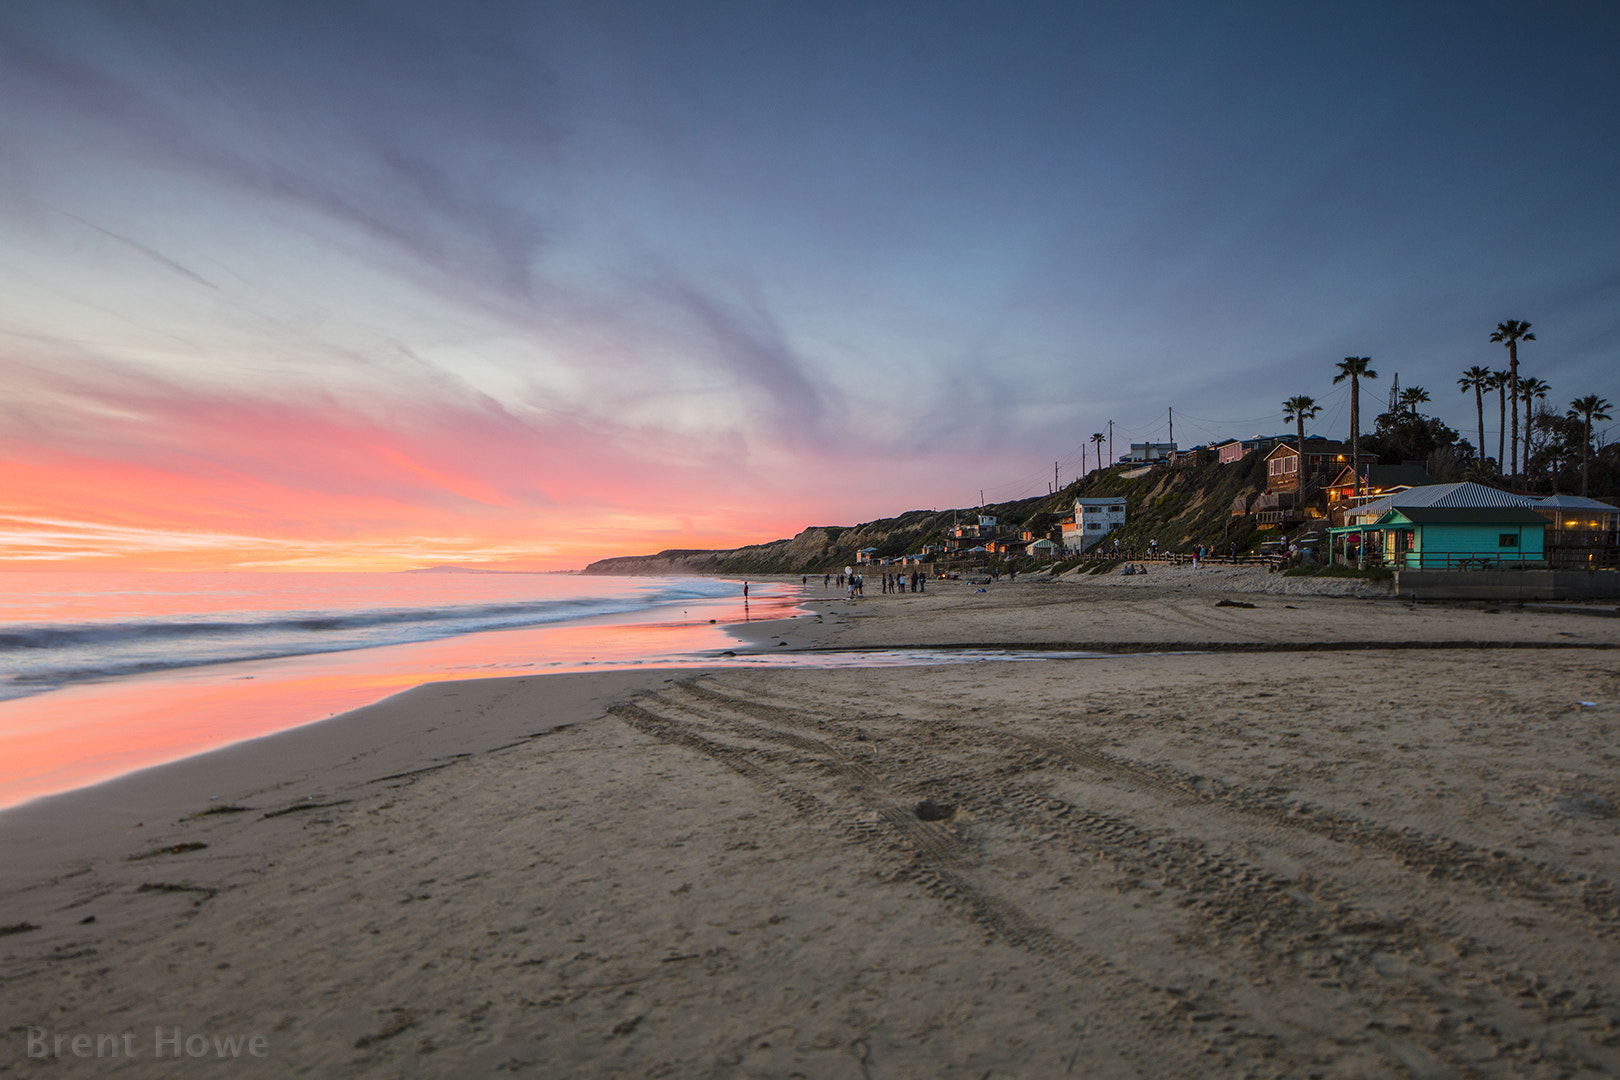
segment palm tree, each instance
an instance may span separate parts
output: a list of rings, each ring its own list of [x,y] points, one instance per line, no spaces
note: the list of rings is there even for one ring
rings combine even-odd
[[[1333,380],[1334,385],[1348,378],[1351,384],[1351,461],[1356,480],[1355,494],[1360,497],[1362,482],[1359,458],[1359,382],[1361,378],[1376,379],[1378,374],[1370,368],[1370,357],[1347,357],[1337,365],[1339,372]]]
[[[1525,471],[1528,477],[1530,467],[1533,400],[1545,400],[1550,386],[1540,379],[1532,377],[1519,381],[1519,398],[1523,401],[1525,409],[1524,438],[1524,455],[1523,460]]]
[[[1486,367],[1475,365],[1466,370],[1463,377],[1457,381],[1461,391],[1465,393],[1471,389],[1475,394],[1479,436],[1478,453],[1481,461],[1485,452],[1485,440],[1483,422],[1482,392],[1491,388],[1492,372]]]
[[[1527,321],[1509,320],[1498,324],[1489,341],[1504,344],[1510,352],[1510,362],[1507,395],[1513,400],[1515,407],[1511,417],[1511,435],[1509,444],[1510,466],[1510,476],[1518,473],[1518,429],[1516,404],[1518,400],[1517,342],[1535,340],[1535,335],[1529,332],[1531,324]]]
[[[1284,404],[1284,422],[1291,420],[1296,421],[1298,438],[1297,447],[1299,456],[1297,505],[1302,504],[1305,492],[1305,467],[1306,461],[1304,441],[1304,421],[1315,417],[1321,411],[1312,397],[1300,395],[1286,400]]]
[[[1417,408],[1418,404],[1429,402],[1431,397],[1423,387],[1415,385],[1401,392],[1399,400],[1400,405],[1406,407],[1415,421],[1419,416]]]
[[[1100,470],[1101,466],[1101,459],[1102,447],[1105,437],[1103,433],[1097,432],[1090,435],[1090,441],[1096,445]]]
[[[1613,406],[1608,400],[1595,395],[1588,395],[1571,402],[1568,417],[1581,420],[1583,424],[1583,432],[1581,474],[1581,497],[1587,497],[1588,481],[1589,452],[1591,443],[1591,427],[1594,420],[1604,421],[1612,419],[1608,410]]]
[[[1489,388],[1497,391],[1499,395],[1499,442],[1497,463],[1499,476],[1505,477],[1505,440],[1507,428],[1506,409],[1506,392],[1508,385],[1509,373],[1505,371],[1494,371],[1492,377],[1492,384]]]

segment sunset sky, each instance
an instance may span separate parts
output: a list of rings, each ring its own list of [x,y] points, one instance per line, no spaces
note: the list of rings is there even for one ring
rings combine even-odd
[[[1076,476],[1085,439],[1113,419],[1115,452],[1147,438],[1190,444],[1283,430],[1282,399],[1309,393],[1326,407],[1311,431],[1348,435],[1348,391],[1330,384],[1336,360],[1366,354],[1383,377],[1365,391],[1379,404],[1392,377],[1429,388],[1435,412],[1473,441],[1474,406],[1455,381],[1468,365],[1506,366],[1488,333],[1506,318],[1535,324],[1521,369],[1552,384],[1551,405],[1588,393],[1620,398],[1620,4],[768,3],[77,2],[8,0],[0,20],[0,568],[396,569],[439,562],[561,569],[609,555],[768,541],[816,525],[1035,494]]]

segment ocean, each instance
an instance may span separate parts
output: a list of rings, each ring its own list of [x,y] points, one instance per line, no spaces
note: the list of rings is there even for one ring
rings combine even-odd
[[[447,573],[11,573],[0,573],[0,809],[328,718],[432,681],[652,666],[879,666],[975,662],[983,659],[1046,660],[1097,654],[963,649],[793,653],[741,649],[729,625],[801,614],[798,586],[754,581],[745,603],[740,581],[709,578]],[[813,586],[808,595],[838,598]]]
[[[740,582],[701,578],[628,578],[549,574],[437,573],[4,573],[0,575],[0,701],[91,681],[179,668],[391,646],[490,631],[551,625],[635,612],[653,613],[740,597]],[[756,586],[753,600],[765,603],[768,589]]]
[[[683,577],[607,577],[555,574],[399,573],[0,573],[0,808],[318,720],[429,681],[661,664],[696,664],[737,644],[725,624],[793,614],[798,589],[754,582],[745,606],[739,581]]]

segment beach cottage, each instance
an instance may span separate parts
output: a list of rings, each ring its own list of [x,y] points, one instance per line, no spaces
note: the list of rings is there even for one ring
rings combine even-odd
[[[1364,547],[1380,552],[1383,565],[1403,569],[1496,569],[1505,566],[1543,565],[1546,517],[1527,507],[1456,507],[1408,506],[1389,509],[1375,524],[1362,527]]]

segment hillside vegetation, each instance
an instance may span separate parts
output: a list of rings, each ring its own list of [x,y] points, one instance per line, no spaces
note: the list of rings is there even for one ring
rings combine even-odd
[[[1256,494],[1264,488],[1263,455],[1254,453],[1227,467],[1209,463],[1173,469],[1157,468],[1128,480],[1122,474],[1130,469],[1099,470],[1051,495],[970,508],[908,511],[897,516],[849,526],[811,526],[791,538],[726,550],[670,549],[653,555],[612,558],[591,563],[584,572],[596,574],[700,573],[733,576],[835,572],[855,563],[857,552],[870,547],[882,558],[919,552],[924,545],[941,540],[957,522],[973,524],[981,513],[995,516],[1000,524],[1044,531],[1071,512],[1076,496],[1122,498],[1127,508],[1127,525],[1118,535],[1126,552],[1145,552],[1149,539],[1157,539],[1161,550],[1187,550],[1200,543],[1225,550],[1234,542],[1244,551],[1255,543],[1255,530],[1249,518],[1233,519],[1230,515],[1234,498]]]

